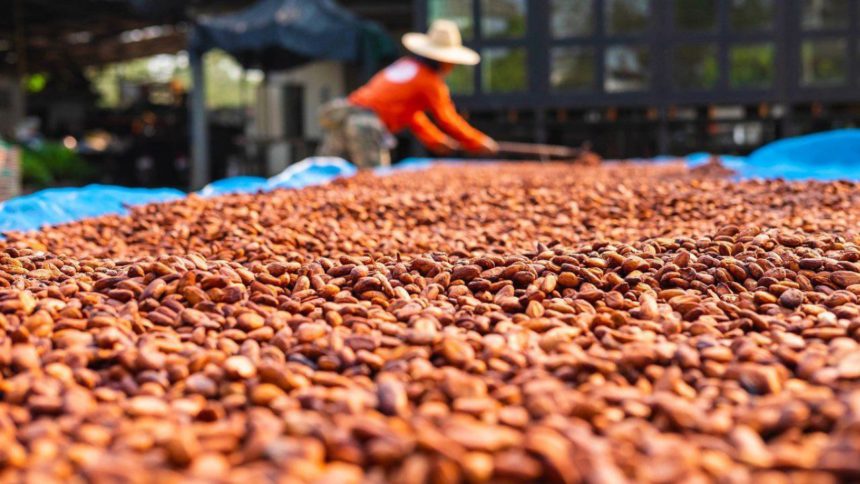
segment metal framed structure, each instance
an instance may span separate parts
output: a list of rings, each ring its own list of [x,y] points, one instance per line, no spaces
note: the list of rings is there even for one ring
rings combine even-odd
[[[730,104],[838,102],[860,102],[860,0],[681,0],[578,0],[589,5],[591,13],[591,31],[586,35],[558,38],[553,35],[551,21],[560,9],[575,2],[562,0],[415,0],[414,5],[415,28],[424,30],[431,19],[431,4],[447,2],[465,5],[471,11],[474,34],[465,43],[481,51],[501,48],[526,50],[527,87],[517,92],[496,93],[483,90],[485,72],[478,68],[474,73],[473,93],[458,96],[458,104],[467,109],[532,109],[637,106],[664,109],[674,106],[713,104]],[[649,85],[646,89],[617,92],[607,91],[607,61],[610,51],[618,47],[633,47],[648,52]],[[594,78],[590,89],[569,90],[553,89],[550,82],[553,50],[564,48],[580,49],[592,54]],[[679,60],[678,49],[696,45],[711,48],[718,66],[717,78],[705,87],[697,89],[680,88],[673,76]],[[522,5],[525,18],[525,33],[515,38],[498,38],[484,35],[482,26],[487,24],[484,5],[506,3]],[[766,86],[744,86],[732,82],[733,63],[742,61],[743,48],[762,47],[771,58],[770,84]],[[842,52],[844,78],[840,82],[804,83],[805,70],[816,69],[806,57],[813,55],[817,44]],[[648,20],[646,27],[636,32],[613,32],[607,19],[616,3],[646,5]],[[736,8],[746,2],[759,3],[769,10],[769,24],[766,28],[745,30],[738,27],[733,16]],[[682,8],[710,9],[703,17],[713,22],[707,29],[691,30],[679,26],[677,17]],[[822,5],[839,5],[837,22],[817,24],[807,21],[810,9]]]
[[[101,0],[75,1],[33,0],[8,0],[3,5],[3,13],[0,17],[0,71],[21,75],[36,72],[47,72],[96,65],[100,65],[164,53],[174,53],[185,48],[187,44],[187,23],[194,14],[227,11],[249,4],[254,0]]]

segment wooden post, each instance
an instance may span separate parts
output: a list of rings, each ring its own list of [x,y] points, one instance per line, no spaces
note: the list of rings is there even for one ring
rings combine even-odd
[[[209,140],[208,125],[205,98],[205,76],[203,64],[203,52],[193,48],[188,51],[192,77],[192,88],[189,101],[191,132],[191,167],[190,190],[198,190],[204,187],[210,180]]]

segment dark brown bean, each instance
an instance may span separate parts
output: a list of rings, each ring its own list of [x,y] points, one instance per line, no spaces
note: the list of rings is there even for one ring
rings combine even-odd
[[[505,482],[852,481],[858,477],[860,388],[860,184],[844,182],[731,181],[714,165],[690,174],[682,165],[610,164],[599,167],[549,163],[438,168],[377,178],[367,173],[323,187],[211,198],[192,196],[176,202],[132,208],[132,215],[102,217],[26,234],[10,233],[0,243],[0,472],[10,482],[44,481],[357,482]]]

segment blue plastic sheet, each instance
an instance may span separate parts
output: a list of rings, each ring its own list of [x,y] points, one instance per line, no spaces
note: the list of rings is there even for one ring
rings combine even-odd
[[[782,140],[763,147],[748,157],[720,156],[722,163],[738,173],[739,178],[817,179],[822,180],[845,179],[860,180],[860,130],[840,130],[830,132]],[[174,200],[186,195],[179,190],[130,188],[100,185],[91,185],[81,188],[63,188],[49,189],[0,203],[0,231],[26,231],[100,215],[126,213],[128,206]],[[353,176],[357,170],[351,163],[339,158],[316,157],[307,159],[289,167],[279,175],[268,179],[256,177],[233,177],[211,183],[198,193],[203,196],[214,196],[235,193],[253,193],[280,188],[300,188],[328,183],[336,178]],[[436,164],[456,165],[481,162],[462,160],[438,160],[423,158],[410,158],[402,161],[395,166],[375,169],[375,173],[381,175],[426,169]],[[696,153],[685,157],[689,166],[697,166],[707,162],[712,155],[705,153]],[[650,162],[660,162],[671,158],[664,157]]]
[[[335,157],[315,157],[304,160],[289,167],[280,174],[268,179],[266,186],[267,191],[278,188],[300,188],[325,184],[337,178],[354,176],[357,171],[356,167],[345,160]]]
[[[198,193],[203,196],[215,196],[236,193],[252,193],[263,190],[268,180],[266,178],[246,176],[237,176],[216,181],[209,184]]]
[[[198,193],[202,196],[215,196],[234,193],[254,193],[281,188],[303,188],[309,186],[325,184],[337,178],[353,176],[357,171],[354,165],[340,158],[332,157],[313,157],[301,161],[289,167],[281,173],[269,179],[258,177],[235,177],[223,179],[209,184]]]
[[[129,206],[175,200],[185,196],[184,192],[174,189],[164,189],[131,188],[103,185],[91,185],[83,187],[46,189],[29,195],[19,197],[0,203],[0,232],[36,230],[40,228],[107,214],[125,214]],[[198,193],[203,196],[214,196],[235,193],[252,193],[280,188],[299,188],[326,183],[336,178],[353,176],[357,170],[351,163],[339,158],[318,157],[304,160],[291,166],[280,174],[269,179],[254,177],[233,177],[211,183]]]
[[[125,213],[128,206],[179,199],[185,195],[182,191],[171,189],[152,189],[134,188],[100,185],[89,185],[84,187],[54,188],[19,197],[0,203],[0,231],[16,230],[20,231],[35,230],[47,225],[54,225],[100,215]]]
[[[750,178],[800,180],[860,180],[860,129],[846,129],[789,138],[771,143],[755,151],[747,157],[721,155],[720,160],[727,167],[737,172],[739,178],[746,179]],[[688,164],[697,166],[708,161],[712,155],[705,153],[696,153],[686,157]]]
[[[746,160],[746,164],[742,173],[745,176],[764,178],[782,178],[792,180],[810,179],[825,180],[847,179],[860,180],[860,129],[850,129],[833,131],[786,139],[769,144],[752,153]]]

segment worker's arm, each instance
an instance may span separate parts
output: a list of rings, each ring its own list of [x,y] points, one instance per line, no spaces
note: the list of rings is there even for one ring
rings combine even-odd
[[[475,152],[486,151],[495,144],[489,137],[470,125],[458,114],[451,98],[448,87],[442,81],[427,90],[429,108],[431,113],[441,128],[452,137],[461,143],[466,150]]]
[[[414,115],[409,124],[411,130],[423,145],[432,151],[442,154],[447,154],[456,149],[456,142],[440,130],[427,116],[424,112],[419,111]]]

